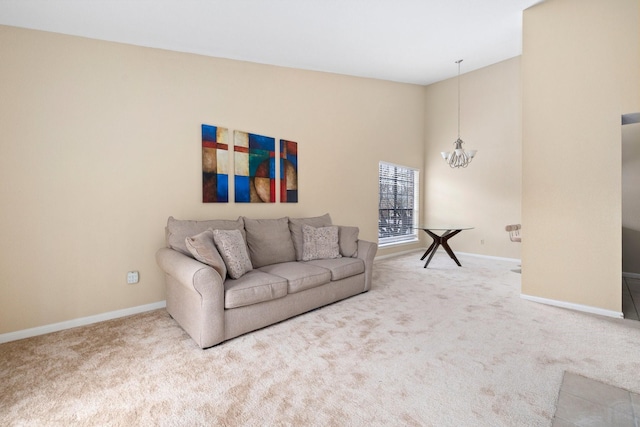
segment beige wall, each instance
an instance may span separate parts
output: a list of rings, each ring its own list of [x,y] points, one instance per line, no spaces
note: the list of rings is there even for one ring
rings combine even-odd
[[[640,123],[622,125],[622,270],[626,273],[640,274]]]
[[[638,11],[638,0],[549,0],[525,11],[522,65],[523,91],[523,226],[526,233],[523,243],[522,293],[527,295],[621,312],[621,113],[640,111],[638,79],[640,73]]]
[[[521,107],[520,58],[518,57],[479,70],[460,75],[460,115],[461,139],[465,141],[464,149],[478,149],[477,156],[467,168],[451,169],[441,157],[440,151],[451,151],[457,136],[457,77],[427,86],[425,120],[426,154],[424,180],[425,196],[423,221],[427,224],[448,224],[473,226],[473,230],[463,232],[449,241],[456,251],[520,259],[520,244],[511,242],[504,228],[508,224],[521,223]],[[452,60],[452,68],[457,66]],[[464,60],[461,67],[464,72]]]
[[[153,255],[163,243],[166,220],[169,215],[185,219],[298,216],[331,214],[335,223],[360,226],[362,238],[377,241],[377,168],[380,160],[421,168],[423,155],[424,87],[217,59],[0,26],[0,228],[0,334],[164,300],[164,284]],[[205,123],[292,140],[299,142],[300,204],[201,204],[200,124]],[[126,285],[126,271],[139,270],[140,284]]]

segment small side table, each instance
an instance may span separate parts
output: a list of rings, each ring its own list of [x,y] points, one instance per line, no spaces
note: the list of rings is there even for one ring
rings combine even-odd
[[[414,228],[425,231],[433,240],[433,241],[421,258],[422,261],[428,254],[429,256],[423,268],[427,268],[430,262],[439,246],[442,246],[450,257],[455,261],[458,266],[462,266],[461,265],[448,243],[448,240],[462,231],[465,230],[473,229],[473,227],[438,227],[418,226]],[[440,235],[436,234],[435,231],[445,231]]]

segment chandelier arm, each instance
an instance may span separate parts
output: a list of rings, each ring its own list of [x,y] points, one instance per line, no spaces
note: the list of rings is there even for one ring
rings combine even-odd
[[[466,168],[473,159],[469,154],[462,150],[459,154],[454,151],[452,152],[446,161],[448,165],[452,168]]]

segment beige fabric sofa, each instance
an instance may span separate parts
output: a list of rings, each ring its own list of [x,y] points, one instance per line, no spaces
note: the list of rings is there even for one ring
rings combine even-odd
[[[332,226],[330,215],[326,214],[318,217],[301,218],[253,219],[241,217],[236,220],[221,220],[199,221],[168,219],[166,230],[167,247],[158,250],[156,256],[157,263],[165,274],[167,311],[195,341],[203,349],[238,336],[357,294],[368,291],[371,286],[373,261],[377,250],[375,243],[358,239],[358,227]],[[227,268],[227,247],[219,244],[217,237],[242,235],[242,243],[251,262],[249,269],[236,279],[229,277],[232,271]],[[320,249],[331,248],[330,256]],[[338,254],[335,245],[337,239]]]

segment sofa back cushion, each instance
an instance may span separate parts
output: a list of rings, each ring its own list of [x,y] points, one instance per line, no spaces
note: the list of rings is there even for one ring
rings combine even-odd
[[[231,230],[236,229],[240,230],[244,237],[244,226],[242,216],[235,220],[205,220],[201,221],[189,220],[178,220],[169,216],[165,231],[166,233],[166,243],[168,247],[189,256],[192,256],[185,243],[185,239],[196,235],[205,231],[210,228],[213,229]]]
[[[285,217],[277,219],[252,219],[244,217],[243,219],[245,228],[247,244],[249,250],[249,254],[253,267],[256,268],[277,263],[295,261],[296,257],[294,246],[289,229],[289,219]]]
[[[289,227],[295,250],[295,256],[297,261],[301,261],[303,258],[303,244],[304,240],[303,233],[303,225],[308,225],[314,227],[324,227],[333,225],[330,215],[328,213],[319,217],[296,218],[289,218]]]

